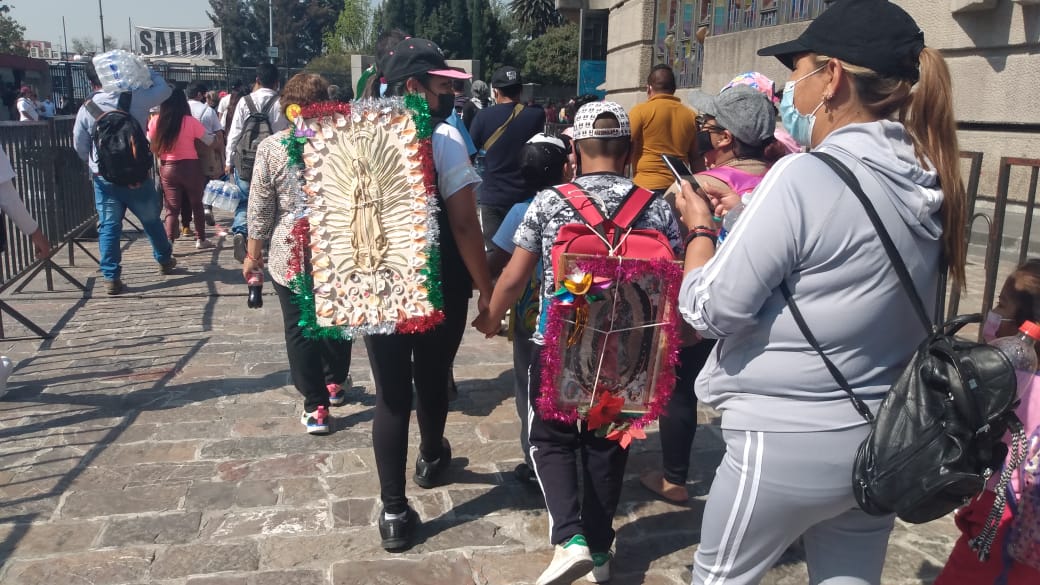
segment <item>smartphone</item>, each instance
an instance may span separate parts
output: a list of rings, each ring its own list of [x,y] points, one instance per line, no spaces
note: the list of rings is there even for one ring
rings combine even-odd
[[[677,181],[688,181],[696,192],[701,190],[700,186],[694,177],[692,172],[682,158],[671,155],[663,154],[661,156],[665,164],[670,170],[675,177]]]

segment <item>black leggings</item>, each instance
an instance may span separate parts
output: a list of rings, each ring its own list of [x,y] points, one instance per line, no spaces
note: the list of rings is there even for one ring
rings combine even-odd
[[[664,478],[671,483],[685,486],[689,469],[690,454],[697,427],[697,399],[694,389],[696,379],[715,345],[715,340],[705,339],[694,345],[682,348],[679,355],[680,362],[676,369],[676,385],[670,397],[664,412],[659,418],[659,436],[661,441]]]
[[[381,490],[381,498],[386,512],[392,514],[404,512],[408,506],[405,494],[409,420],[413,401],[413,382],[415,390],[417,418],[421,437],[419,449],[423,458],[429,461],[440,457],[448,406],[447,387],[451,369],[451,360],[458,348],[465,330],[469,298],[463,294],[445,292],[445,321],[430,332],[418,334],[367,335],[365,340],[376,389],[376,405],[373,426],[373,444]]]
[[[352,341],[342,340],[313,340],[305,338],[299,325],[300,311],[298,307],[291,299],[291,290],[275,282],[271,282],[280,302],[284,323],[286,347],[291,376],[295,386],[305,400],[305,412],[312,412],[319,406],[329,407],[329,396],[327,388],[328,383],[342,384],[347,379],[351,361]]]

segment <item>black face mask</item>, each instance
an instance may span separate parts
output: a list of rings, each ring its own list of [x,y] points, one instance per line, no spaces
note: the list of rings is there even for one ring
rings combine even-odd
[[[455,98],[454,93],[448,93],[446,94],[437,94],[437,100],[436,104],[431,104],[431,116],[435,118],[444,119],[448,118],[454,110],[454,102]]]
[[[709,152],[715,149],[711,141],[711,132],[706,130],[702,130],[697,133],[696,141],[697,151],[702,154]]]

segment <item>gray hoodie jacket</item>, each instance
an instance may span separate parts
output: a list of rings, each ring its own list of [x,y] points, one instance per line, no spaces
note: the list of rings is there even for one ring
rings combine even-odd
[[[786,279],[809,326],[824,350],[873,411],[926,335],[859,200],[830,168],[807,153],[783,157],[758,186],[737,225],[709,263],[685,275],[680,294],[680,309],[685,319],[705,336],[721,339],[696,381],[697,397],[722,412],[722,425],[725,429],[783,432],[839,430],[865,424],[795,324],[778,287]],[[939,211],[943,200],[936,173],[922,168],[902,124],[883,121],[846,126],[832,133],[816,150],[834,155],[853,170],[886,226],[927,306],[931,308],[936,293],[942,229]]]

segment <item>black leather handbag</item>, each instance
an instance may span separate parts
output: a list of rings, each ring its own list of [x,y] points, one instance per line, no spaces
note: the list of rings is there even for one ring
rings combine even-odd
[[[1006,356],[994,347],[954,336],[965,324],[982,321],[979,314],[954,317],[940,327],[934,327],[906,267],[879,216],[851,171],[833,156],[815,151],[814,155],[832,168],[858,197],[870,219],[927,335],[904,370],[889,390],[875,415],[855,394],[842,374],[825,354],[805,322],[786,283],[780,285],[795,322],[862,417],[871,424],[871,431],[858,450],[852,479],[854,494],[861,508],[870,515],[895,514],[908,523],[924,523],[946,515],[983,491],[990,476],[1002,467],[1009,450],[1002,439],[1009,430],[1013,433],[1011,464],[1003,467],[995,503],[982,533],[971,544],[981,557],[987,556],[1005,504],[1007,482],[1025,454],[1025,433],[1015,411],[1019,402],[1015,370]],[[946,285],[943,276],[939,287],[941,295]],[[937,314],[942,314],[939,300]]]

